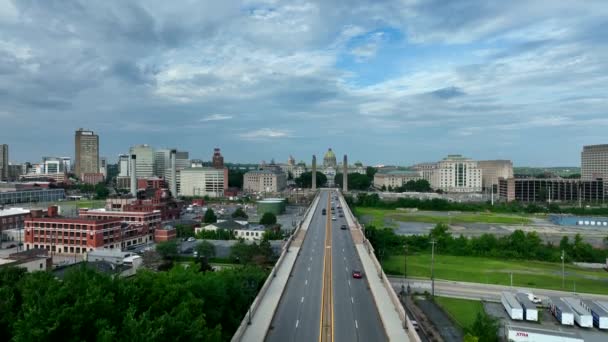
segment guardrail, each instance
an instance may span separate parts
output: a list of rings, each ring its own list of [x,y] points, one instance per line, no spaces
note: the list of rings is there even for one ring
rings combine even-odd
[[[319,194],[317,194],[304,214],[304,220],[302,220],[283,246],[281,254],[272,269],[270,274],[267,278],[250,307],[248,312],[243,319],[239,327],[233,336],[231,340],[233,342],[241,341],[246,330],[249,325],[250,320],[255,314],[262,299],[265,295],[273,279],[275,278],[277,269],[282,265],[286,255],[289,251],[289,248],[294,239],[297,235],[301,227],[310,223],[312,216],[309,217],[311,209],[316,207],[319,199]]]
[[[363,243],[366,248],[378,275],[382,280],[383,286],[388,293],[392,303],[397,311],[404,328],[412,341],[421,342],[419,335],[415,332],[415,328],[411,322],[404,309],[399,298],[395,292],[391,284],[383,270],[374,253],[374,248],[364,234],[363,239]],[[363,230],[361,226],[343,197],[341,197],[342,206],[348,208],[348,215],[350,218],[352,223],[355,227],[363,232]]]

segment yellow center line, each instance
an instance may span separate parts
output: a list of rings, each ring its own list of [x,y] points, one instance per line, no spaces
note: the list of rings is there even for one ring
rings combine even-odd
[[[332,260],[332,253],[331,249],[332,245],[331,216],[331,193],[330,193],[327,204],[326,219],[326,232],[324,248],[323,265],[323,278],[322,287],[321,312],[319,338],[319,342],[329,342],[334,340],[333,322],[334,318],[333,297]]]

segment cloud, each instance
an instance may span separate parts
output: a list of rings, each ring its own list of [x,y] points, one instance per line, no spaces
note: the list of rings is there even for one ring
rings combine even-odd
[[[202,122],[219,121],[229,120],[233,118],[231,115],[217,114],[212,114],[214,115],[210,115],[199,120]]]
[[[16,160],[37,161],[41,155],[73,151],[73,130],[81,126],[99,130],[103,155],[117,155],[137,143],[161,144],[200,153],[200,136],[221,147],[229,160],[256,161],[293,154],[298,160],[330,145],[368,163],[402,163],[441,158],[446,146],[491,157],[495,150],[532,165],[538,152],[549,158],[553,149],[564,152],[571,145],[563,136],[600,137],[607,128],[606,111],[608,104],[608,42],[601,28],[605,27],[608,7],[605,1],[567,2],[526,1],[490,2],[480,0],[446,1],[300,0],[287,1],[259,0],[204,2],[188,1],[179,6],[163,0],[103,1],[0,1],[0,113],[11,113],[11,119],[0,124],[0,136],[14,145]],[[30,131],[34,126],[46,128],[53,146],[19,136],[17,132]],[[578,154],[556,153],[556,164],[578,163]],[[241,140],[257,141],[265,148],[247,149]],[[551,141],[535,152],[524,147]],[[339,132],[349,143],[343,143],[331,132]],[[302,145],[300,137],[312,143]]]
[[[261,129],[255,130],[239,134],[240,137],[247,140],[263,140],[270,139],[287,138],[291,137],[291,132],[288,130],[273,129],[267,128],[263,128]]]

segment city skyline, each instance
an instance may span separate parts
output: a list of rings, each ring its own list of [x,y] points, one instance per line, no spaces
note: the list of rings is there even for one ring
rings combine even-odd
[[[2,62],[0,86],[0,143],[9,144],[11,161],[37,161],[44,155],[71,155],[73,130],[83,126],[100,135],[100,154],[112,161],[134,145],[147,143],[157,148],[176,147],[190,152],[193,157],[208,156],[211,149],[220,146],[227,160],[254,163],[272,158],[285,161],[290,154],[307,161],[313,153],[319,155],[328,147],[366,164],[408,164],[436,160],[454,152],[476,159],[510,159],[518,166],[579,166],[582,146],[605,143],[607,87],[603,77],[608,70],[606,39],[602,32],[608,8],[602,1],[551,3],[540,1],[497,3],[470,1],[464,3],[383,1],[360,1],[351,2],[329,1],[310,2],[226,1],[179,7],[163,2],[104,2],[80,5],[75,2],[0,2],[0,58]],[[29,132],[35,129],[45,131],[35,140]]]

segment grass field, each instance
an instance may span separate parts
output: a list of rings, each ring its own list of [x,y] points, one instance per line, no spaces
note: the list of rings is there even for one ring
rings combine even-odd
[[[68,203],[72,203],[76,204],[78,208],[90,208],[88,209],[103,208],[105,205],[105,200],[79,200],[81,201],[66,202]]]
[[[488,258],[435,255],[435,278],[449,280],[504,285],[510,285],[510,274],[513,273],[513,285],[517,286],[558,290],[573,291],[575,286],[577,292],[608,294],[608,272],[601,270],[593,270],[585,269],[571,265],[565,265],[565,288],[562,288],[562,277],[561,264],[535,261],[504,260]],[[408,276],[430,278],[431,255],[430,254],[407,256],[407,270]],[[403,255],[398,255],[383,261],[383,268],[387,274],[403,275]]]
[[[469,328],[473,325],[478,313],[484,311],[482,303],[479,301],[462,299],[443,297],[435,297],[435,302],[442,307],[447,314],[464,330]]]
[[[433,215],[432,212],[406,212],[388,209],[366,208],[358,208],[355,208],[355,214],[360,218],[364,216],[371,217],[373,226],[382,227],[387,226],[386,220],[406,222],[416,222],[431,223],[435,224],[440,223],[450,223],[454,224],[475,223],[504,224],[528,224],[533,221],[529,218],[524,216],[490,213],[454,213],[447,216],[445,212],[440,215]]]

